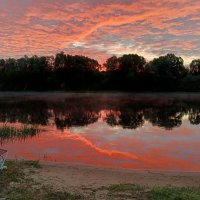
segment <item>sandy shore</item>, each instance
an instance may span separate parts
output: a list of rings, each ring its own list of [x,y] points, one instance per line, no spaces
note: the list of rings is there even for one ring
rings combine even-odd
[[[174,172],[142,171],[132,171],[120,169],[115,169],[87,166],[62,164],[42,163],[42,168],[36,169],[36,173],[31,173],[32,178],[36,181],[42,184],[50,185],[59,190],[65,189],[67,188],[68,190],[81,192],[86,190],[91,191],[97,188],[105,186],[105,187],[113,184],[126,183],[145,185],[149,186],[150,188],[156,186],[165,186],[188,187],[195,187],[200,186],[200,172]]]
[[[0,197],[6,197],[9,199],[17,198],[14,199],[27,199],[34,200],[39,199],[43,200],[50,199],[55,200],[59,199],[66,200],[128,200],[132,199],[137,200],[161,200],[164,196],[166,200],[175,199],[200,199],[200,173],[178,172],[145,171],[138,170],[132,171],[128,170],[104,168],[91,166],[76,165],[52,163],[41,163],[37,161],[19,160],[11,160],[6,162],[8,168],[1,173],[0,174],[0,185],[5,185],[5,187],[0,187]]]

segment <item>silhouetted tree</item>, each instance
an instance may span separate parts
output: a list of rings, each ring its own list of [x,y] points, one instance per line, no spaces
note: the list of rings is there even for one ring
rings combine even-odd
[[[108,58],[106,62],[105,64],[104,62],[104,67],[107,72],[113,72],[120,69],[120,64],[119,59],[115,56],[111,56],[113,57]]]
[[[123,55],[123,56],[119,58],[120,68],[121,71],[128,72],[133,72],[135,74],[142,73],[144,71],[144,67],[146,63],[146,61],[144,57],[140,56],[139,56],[136,54],[130,54],[126,55]]]
[[[144,57],[134,54],[123,55],[120,57],[112,56],[101,66],[98,61],[88,57],[79,55],[69,55],[61,52],[53,56],[25,56],[17,59],[13,58],[4,59],[0,59],[0,90],[108,90],[133,91],[172,91],[176,90],[185,91],[200,91],[200,65],[200,59],[193,60],[189,68],[184,67],[183,63],[183,59],[172,54],[168,54],[154,59],[147,63]]]
[[[200,75],[200,59],[195,59],[197,60],[193,60],[190,65],[190,73],[193,75]]]
[[[0,59],[0,69],[3,70],[4,70],[5,66],[5,62],[6,63],[4,59]]]
[[[65,53],[63,52],[59,52],[61,53],[56,54],[55,61],[55,69],[65,67],[66,57]]]
[[[149,82],[147,82],[151,85],[150,81],[153,80],[153,88],[156,87],[156,89],[161,90],[176,90],[178,87],[180,83],[179,82],[187,73],[187,71],[184,66],[183,64],[183,60],[181,57],[177,57],[173,54],[167,54],[167,55],[156,58],[152,61],[146,66],[145,72],[147,75],[147,80],[149,77]]]
[[[171,76],[178,77],[184,73],[185,71],[185,69],[183,63],[183,59],[181,57],[177,57],[173,54],[167,54],[166,56],[162,56],[158,58],[156,58],[152,61],[148,67],[150,68],[149,70],[159,74],[161,76]]]

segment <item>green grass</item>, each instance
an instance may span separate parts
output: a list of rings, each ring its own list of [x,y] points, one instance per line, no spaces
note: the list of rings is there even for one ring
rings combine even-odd
[[[112,185],[106,189],[109,191],[108,195],[108,199],[115,199],[115,197],[120,197],[118,196],[122,195],[121,199],[126,199],[127,195],[127,199],[136,198],[134,199],[147,200],[200,200],[200,187],[194,188],[178,188],[156,187],[152,189],[151,189],[146,186],[147,187],[131,184],[115,184],[117,185]]]
[[[19,161],[15,160],[17,161],[7,161],[6,164],[8,169],[0,172],[0,198],[6,197],[10,200],[64,200],[76,200],[83,199],[80,195],[76,194],[74,194],[64,191],[62,192],[54,191],[52,187],[50,186],[44,186],[34,182],[33,180],[27,177],[26,176],[24,172],[25,169],[29,169],[30,171],[35,169],[37,170],[41,167],[39,161],[24,161],[26,160]]]
[[[40,130],[36,127],[32,126],[28,126],[26,125],[19,128],[17,128],[10,126],[5,125],[2,127],[0,127],[0,138],[1,142],[6,141],[4,140],[15,139],[24,139],[28,137],[32,137],[36,136],[39,132]]]
[[[143,186],[138,185],[134,184],[114,184],[116,185],[112,185],[107,188],[108,192],[107,194],[107,198],[105,199],[134,199],[136,198],[141,200],[145,199],[146,200],[146,193],[145,189],[147,189]]]
[[[150,200],[200,200],[200,188],[153,188],[155,189],[151,190],[150,196]]]
[[[16,189],[9,194],[8,196],[9,200],[45,200],[79,200],[84,199],[79,195],[74,194],[67,192],[54,192],[41,187],[43,189],[33,190],[31,188],[31,190],[27,187],[23,187]]]
[[[14,182],[18,182],[22,179],[24,178],[24,174],[21,168],[21,163],[12,161],[10,161],[5,164],[7,164],[9,168],[5,171],[0,171],[0,192],[2,191],[4,187],[8,185],[9,183]]]
[[[23,170],[27,168],[27,166],[29,167],[36,168],[40,168],[40,164],[39,161],[28,161],[23,160],[19,161],[6,161],[7,169],[8,170],[0,171],[0,188],[4,188],[4,186],[10,185],[8,184],[12,182],[13,182],[17,183],[23,180],[25,177]],[[1,189],[0,190],[1,192]]]

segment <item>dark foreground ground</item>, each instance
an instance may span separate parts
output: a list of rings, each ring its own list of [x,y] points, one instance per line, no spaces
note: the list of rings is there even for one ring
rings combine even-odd
[[[161,172],[143,171],[132,171],[100,168],[94,167],[78,166],[76,165],[72,166],[61,164],[41,164],[36,161],[9,161],[7,163],[8,169],[0,173],[0,197],[6,197],[10,200],[76,200],[80,199],[91,200],[109,200],[113,199],[120,200],[189,200],[200,200],[200,173]]]

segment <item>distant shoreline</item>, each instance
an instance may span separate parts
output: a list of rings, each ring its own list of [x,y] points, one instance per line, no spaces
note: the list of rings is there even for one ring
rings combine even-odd
[[[51,91],[45,90],[47,91],[36,91],[32,90],[28,91],[22,91],[24,90],[16,91],[9,90],[7,91],[0,91],[0,94],[34,94],[52,94],[56,93],[65,94],[139,94],[153,94],[151,95],[158,94],[200,94],[200,92],[194,92],[190,91],[186,92],[182,91],[167,91],[169,92],[161,91],[155,91],[134,92],[116,91],[91,91],[93,90],[89,91],[58,91],[60,90]]]
[[[192,96],[196,97],[200,97],[200,92],[180,92],[182,91],[176,92],[129,92],[113,91],[107,92],[109,91],[96,91],[98,92],[92,91],[84,91],[80,92],[74,91],[0,91],[0,98],[5,97],[29,97],[38,97],[43,98],[41,97],[49,96],[53,97],[59,95],[62,97],[75,96],[77,97],[86,96],[100,95],[105,96],[103,95],[110,96],[135,96],[133,95],[140,97],[145,96],[160,97],[164,96],[163,97],[167,96],[168,97],[175,97],[186,98]]]

